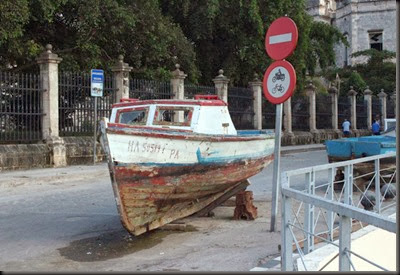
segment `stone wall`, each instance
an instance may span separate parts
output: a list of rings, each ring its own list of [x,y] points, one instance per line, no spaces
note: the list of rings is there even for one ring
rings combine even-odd
[[[51,159],[51,148],[46,144],[16,144],[14,145],[0,145],[0,171],[10,170],[25,169],[38,168],[53,167],[54,165]],[[64,137],[67,165],[87,165],[93,163],[93,137]],[[96,152],[97,158],[96,162],[101,162],[105,160],[105,156],[100,144],[97,141],[97,147]]]
[[[50,162],[50,148],[45,144],[16,144],[14,145],[0,145],[0,171],[7,170],[38,168],[51,167]]]
[[[315,144],[323,144],[325,140],[339,139],[343,137],[342,131],[338,130],[326,129],[328,130],[318,130],[312,133],[310,132],[294,131],[292,135],[287,134],[283,133],[281,142],[282,146],[298,145]],[[366,129],[361,130],[352,130],[349,137],[353,137],[366,136],[371,135],[371,131]]]
[[[93,163],[93,137],[63,137],[66,149],[66,155],[67,165],[82,165],[89,164]],[[96,162],[100,162],[106,159],[103,151],[99,142],[97,142],[96,153],[97,157]]]

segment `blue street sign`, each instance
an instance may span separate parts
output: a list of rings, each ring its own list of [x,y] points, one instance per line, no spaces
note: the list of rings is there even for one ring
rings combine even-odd
[[[91,96],[99,97],[103,96],[104,75],[104,71],[99,69],[92,69],[91,72]]]

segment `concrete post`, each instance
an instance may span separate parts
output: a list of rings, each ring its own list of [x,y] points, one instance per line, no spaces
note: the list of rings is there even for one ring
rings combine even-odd
[[[184,80],[187,76],[184,72],[180,70],[180,66],[179,64],[175,64],[176,69],[172,72],[172,77],[170,81],[172,87],[172,91],[174,96],[173,98],[176,99],[184,99]],[[183,122],[184,120],[184,113],[180,111],[174,114],[174,121],[179,122]]]
[[[58,73],[58,64],[63,60],[56,54],[52,53],[52,45],[47,43],[46,49],[36,60],[40,68],[40,78],[43,90],[42,97],[42,103],[44,115],[42,118],[42,135],[50,149],[51,153],[51,164],[55,167],[66,166],[66,151],[64,141],[63,139],[59,137],[59,106]]]
[[[368,129],[370,129],[371,131],[372,125],[372,96],[373,92],[369,89],[369,87],[368,85],[364,91],[364,101],[366,101],[367,107],[367,123]]]
[[[227,103],[228,101],[228,86],[229,80],[225,75],[224,77],[223,72],[224,72],[221,68],[218,73],[220,74],[215,78],[213,80],[217,93],[218,97]]]
[[[380,124],[383,125],[385,120],[386,120],[387,116],[387,104],[386,106],[387,100],[387,95],[382,88],[381,91],[378,95],[379,99],[380,99],[381,107],[381,113],[382,115]]]
[[[328,91],[331,96],[331,100],[332,104],[331,105],[332,123],[332,129],[336,131],[339,130],[338,127],[338,91],[336,87],[335,86],[331,86],[328,90]]]
[[[253,92],[253,106],[254,116],[253,123],[254,129],[262,130],[262,83],[259,79],[257,74],[255,72],[254,76],[254,80],[252,82],[248,82],[250,87]]]
[[[313,85],[311,81],[309,81],[309,82],[305,89],[306,89],[306,94],[309,98],[309,128],[311,133],[316,132],[317,128],[316,127],[316,87]]]
[[[292,121],[291,102],[291,98],[290,96],[283,104],[283,108],[284,114],[283,119],[284,131],[284,135],[290,136],[294,136],[292,129]]]
[[[396,105],[396,91],[394,91],[390,97],[389,100],[391,100],[391,101],[394,105],[395,107]],[[396,112],[394,109],[394,116],[396,119]],[[384,125],[384,123],[385,122],[381,121],[381,125]]]
[[[354,89],[353,91],[353,86],[350,86],[350,91],[349,89],[348,95],[350,99],[351,105],[351,116],[350,120],[351,126],[350,128],[354,130],[356,130],[357,129],[356,124],[356,97],[357,93]]]
[[[111,68],[112,73],[113,71],[113,75],[115,83],[115,88],[117,89],[116,93],[115,102],[119,102],[123,98],[129,98],[129,73],[131,72],[132,68],[126,63],[124,63],[123,56],[119,54],[118,59],[118,60],[115,65]]]

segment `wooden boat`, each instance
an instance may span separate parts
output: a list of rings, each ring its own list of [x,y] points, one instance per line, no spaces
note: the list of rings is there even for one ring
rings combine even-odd
[[[226,103],[214,96],[196,96],[194,100],[144,100],[126,99],[119,103],[113,105],[110,120],[104,118],[101,123],[101,143],[107,156],[112,184],[117,206],[123,226],[132,234],[138,235],[176,220],[193,214],[203,209],[239,186],[243,181],[258,173],[273,160],[274,132],[253,130],[237,131],[232,122]]]

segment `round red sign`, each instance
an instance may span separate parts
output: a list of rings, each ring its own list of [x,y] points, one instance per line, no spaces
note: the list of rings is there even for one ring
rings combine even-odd
[[[265,41],[265,46],[267,54],[274,60],[281,60],[291,55],[296,47],[298,39],[298,30],[296,25],[294,21],[288,17],[280,17],[272,22],[266,34]]]
[[[291,63],[283,60],[273,62],[267,69],[264,75],[263,82],[263,90],[264,94],[268,101],[274,104],[279,104],[285,102],[288,98],[292,96],[296,85],[296,73],[294,68]]]

